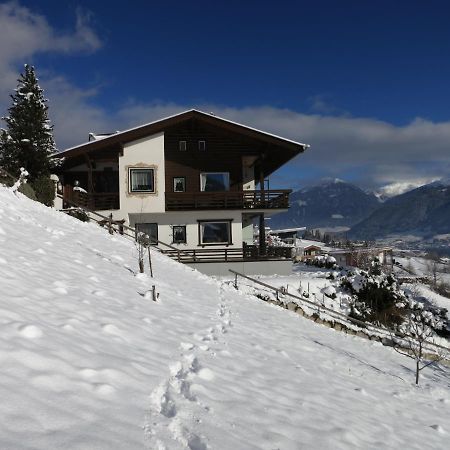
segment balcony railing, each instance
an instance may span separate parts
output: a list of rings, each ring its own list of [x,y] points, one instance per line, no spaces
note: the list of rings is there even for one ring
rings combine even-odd
[[[242,248],[220,248],[218,249],[204,248],[185,250],[186,249],[178,250],[162,250],[161,252],[178,261],[183,263],[204,262],[228,262],[251,261],[283,260],[292,258],[292,247],[267,247],[264,254],[260,254],[258,247],[253,245]]]
[[[188,192],[166,193],[166,211],[181,210],[192,210],[231,209],[286,209],[289,205],[289,195],[292,190],[274,190],[258,191],[236,191],[214,192],[200,192],[194,193]]]
[[[80,191],[74,190],[71,194],[70,198],[66,195],[67,200],[71,201],[81,206],[89,209],[94,211],[109,210],[115,210],[120,209],[119,193],[87,193]]]

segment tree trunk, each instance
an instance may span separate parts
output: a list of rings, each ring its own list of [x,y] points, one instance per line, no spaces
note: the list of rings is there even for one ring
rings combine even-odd
[[[416,377],[415,381],[417,386],[419,383],[419,375],[420,369],[419,365],[420,363],[418,359],[416,362]]]

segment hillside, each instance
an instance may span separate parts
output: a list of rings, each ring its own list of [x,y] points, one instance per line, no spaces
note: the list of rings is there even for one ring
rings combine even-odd
[[[334,180],[325,180],[319,184],[302,189],[290,195],[290,207],[288,211],[276,215],[271,218],[270,225],[273,229],[306,226],[311,228],[322,227],[330,228],[343,227],[350,227],[362,220],[380,206],[378,199],[371,193],[366,193],[355,185],[336,179]]]
[[[450,429],[449,369],[426,369],[419,387],[413,385],[412,361],[377,343],[340,333],[246,295],[153,252],[154,279],[137,273],[135,244],[120,236],[110,236],[96,225],[79,222],[0,186],[0,322],[0,358],[3,369],[0,373],[0,448],[5,449],[231,449],[274,449],[447,448]],[[155,304],[147,293],[153,283],[160,296]]]
[[[450,227],[450,189],[447,183],[440,182],[434,182],[388,200],[368,217],[353,227],[350,232],[351,237],[363,239],[369,239],[382,238],[392,234],[416,234],[420,236],[429,237],[439,234],[449,233]]]

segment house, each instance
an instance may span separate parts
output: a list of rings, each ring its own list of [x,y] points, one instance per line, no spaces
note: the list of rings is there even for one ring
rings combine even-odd
[[[368,269],[373,261],[377,259],[382,267],[386,270],[391,271],[393,266],[393,252],[392,248],[384,247],[386,248],[367,248],[358,248],[330,251],[328,254],[336,259],[336,263],[340,266],[344,266],[357,267],[363,269]]]
[[[303,249],[303,255],[307,257],[313,257],[317,255],[321,254],[321,247],[319,246],[313,245],[309,245]]]
[[[270,230],[269,233],[271,236],[275,236],[279,238],[283,243],[290,245],[294,245],[296,241],[296,239],[300,238],[300,233],[304,232],[306,229],[306,227],[299,227],[295,228],[288,228],[284,229]]]
[[[59,175],[66,201],[73,201],[75,197],[90,209],[107,215],[112,214],[114,220],[124,220],[126,224],[148,234],[156,242],[165,242],[172,246],[171,252],[182,249],[186,262],[207,273],[226,273],[233,263],[235,269],[255,273],[287,271],[287,264],[274,264],[283,260],[283,256],[275,254],[266,247],[264,219],[268,216],[288,209],[290,190],[266,190],[264,180],[284,164],[305,150],[308,146],[196,110],[190,110],[145,125],[108,135],[90,135],[90,141],[64,151],[55,156],[63,161]],[[253,223],[259,226],[259,245],[255,247],[253,241]],[[216,264],[203,265],[205,261]],[[265,264],[254,265],[263,260]]]

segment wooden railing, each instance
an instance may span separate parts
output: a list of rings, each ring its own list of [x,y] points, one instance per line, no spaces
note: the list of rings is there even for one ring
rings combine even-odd
[[[205,210],[216,209],[286,209],[289,205],[289,195],[292,190],[274,190],[258,191],[236,191],[214,192],[199,192],[195,193],[187,192],[165,193],[166,203],[166,210],[170,211],[175,210],[194,210],[201,209]]]
[[[105,210],[115,210],[120,209],[119,193],[86,193],[82,191],[74,190],[71,195],[71,199],[65,196],[65,200],[72,201],[81,206],[88,209],[96,211]]]
[[[245,246],[245,248],[218,248],[220,249],[204,248],[177,251],[173,249],[167,250],[161,250],[161,252],[178,261],[183,263],[196,262],[226,262],[276,260],[285,259],[291,259],[292,247],[267,247],[265,254],[260,254],[258,246]]]

